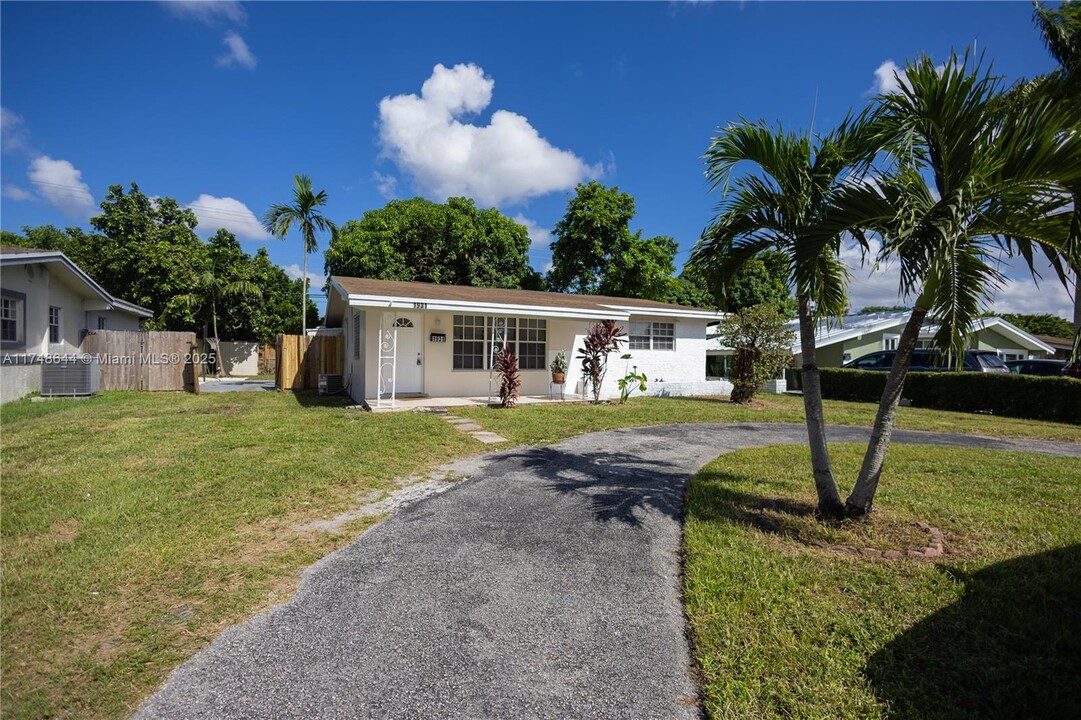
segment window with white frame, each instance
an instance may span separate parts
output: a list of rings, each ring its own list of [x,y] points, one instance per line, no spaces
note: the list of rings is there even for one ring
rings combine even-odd
[[[0,340],[7,342],[16,342],[20,339],[19,316],[21,301],[15,298],[5,296],[0,299]]]
[[[453,324],[453,369],[485,369],[485,317],[481,315],[454,315]]]
[[[49,306],[49,342],[56,345],[62,341],[61,322],[61,310],[59,307]]]
[[[882,350],[887,351],[893,351],[897,350],[899,339],[899,335],[895,334],[884,334],[882,337]]]
[[[675,350],[675,343],[674,324],[663,322],[630,322],[628,350]]]
[[[545,319],[529,318],[509,318],[473,315],[455,315],[453,326],[453,369],[467,369],[486,370],[491,368],[493,348],[497,345],[508,344],[518,357],[520,370],[544,369],[546,361],[547,324]]]
[[[100,316],[97,319],[97,330],[103,330],[107,329],[107,321],[106,317]]]

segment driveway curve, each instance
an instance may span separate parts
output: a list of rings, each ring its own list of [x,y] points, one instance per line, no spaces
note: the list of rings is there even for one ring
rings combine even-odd
[[[698,424],[621,429],[579,436],[549,447],[520,449],[491,455],[482,470],[453,489],[410,506],[308,569],[293,600],[229,629],[178,669],[136,713],[135,718],[473,718],[698,718],[700,713],[680,597],[680,520],[687,481],[701,466],[721,454],[745,448],[806,442],[805,426],[776,424]],[[895,432],[894,442],[1037,452],[1081,458],[1081,445],[904,431]],[[867,442],[866,428],[832,427],[830,442]]]

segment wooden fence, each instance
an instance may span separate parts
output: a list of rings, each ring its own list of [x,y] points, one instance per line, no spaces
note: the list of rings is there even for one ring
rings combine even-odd
[[[100,361],[100,390],[185,391],[199,393],[199,365],[202,353],[193,332],[182,332],[92,330],[86,332],[82,342],[82,352],[97,356]]]
[[[298,335],[277,335],[277,350],[276,386],[281,390],[318,389],[319,374],[342,374],[344,365],[343,340],[342,335],[318,335],[305,337]]]
[[[277,362],[277,346],[273,344],[260,344],[258,350],[258,370],[259,374],[276,374]]]

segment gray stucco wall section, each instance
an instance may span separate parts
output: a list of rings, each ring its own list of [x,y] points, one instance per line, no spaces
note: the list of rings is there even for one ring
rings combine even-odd
[[[0,403],[5,403],[22,398],[32,392],[41,392],[41,364],[1,364],[0,369]]]

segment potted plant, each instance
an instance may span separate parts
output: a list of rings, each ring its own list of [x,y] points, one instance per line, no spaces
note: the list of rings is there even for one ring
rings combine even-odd
[[[568,368],[568,363],[565,350],[559,350],[550,364],[550,370],[552,374],[552,382],[555,384],[565,384],[565,374]]]

